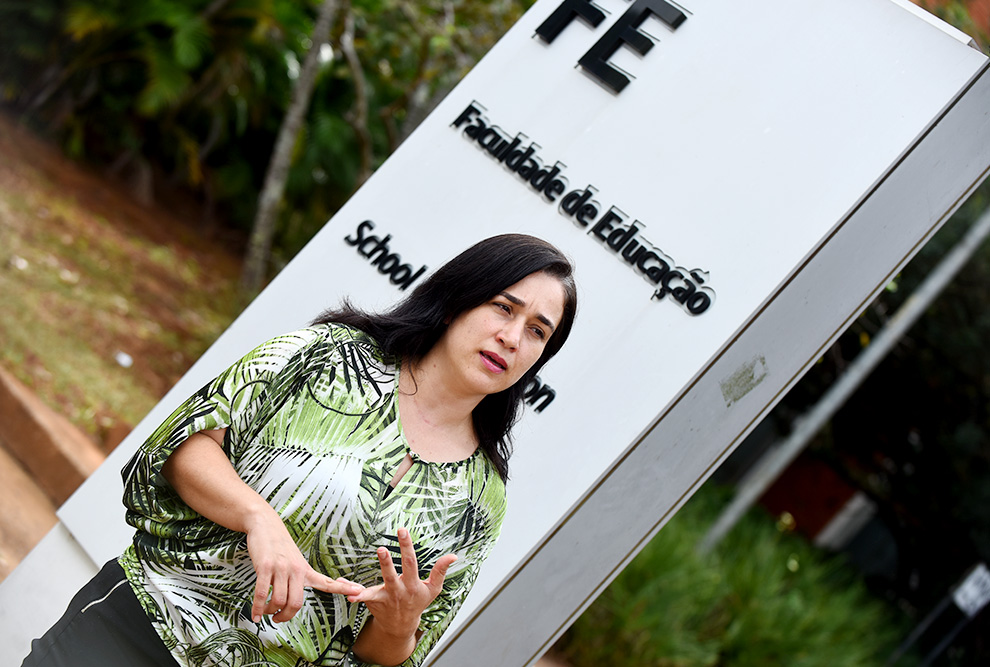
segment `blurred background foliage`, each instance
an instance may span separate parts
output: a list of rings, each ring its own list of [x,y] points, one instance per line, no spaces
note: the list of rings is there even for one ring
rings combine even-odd
[[[203,228],[215,233],[219,223],[239,230],[250,227],[268,158],[310,42],[318,1],[305,0],[0,0],[0,99],[7,109],[27,120],[38,131],[57,140],[69,155],[105,167],[110,174],[126,179],[146,203],[175,190],[192,195],[203,205]],[[298,138],[273,251],[279,265],[288,261],[373,170],[533,2],[526,0],[465,1],[461,0],[354,0],[340,3],[329,44],[321,48],[321,66],[305,127]],[[341,54],[341,39],[350,21],[356,62]],[[367,96],[356,105],[356,90]]]
[[[990,336],[990,311],[987,307],[987,287],[990,283],[990,247],[985,243],[950,284],[813,443],[811,453],[826,460],[853,484],[878,501],[906,557],[891,585],[899,594],[910,595],[912,590],[928,589],[920,605],[947,588],[976,560],[990,561],[990,411],[986,400],[990,393],[990,357],[985,349]],[[990,207],[990,183],[985,181],[775,410],[772,420],[782,431],[820,397],[974,223]]]
[[[805,540],[776,526],[759,511],[748,514],[712,553],[701,557],[694,548],[726,499],[724,491],[709,487],[701,491],[672,519],[564,635],[554,652],[576,667],[625,666],[686,667],[788,665],[806,667],[848,667],[883,664],[907,630],[888,606],[871,596],[854,572],[838,559],[828,558]]]

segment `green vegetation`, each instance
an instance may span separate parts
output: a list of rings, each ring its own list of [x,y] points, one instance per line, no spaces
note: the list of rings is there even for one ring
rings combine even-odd
[[[113,173],[130,178],[146,198],[164,184],[180,185],[200,198],[209,213],[238,228],[251,225],[265,169],[307,50],[320,0],[32,0],[0,4],[0,103],[61,144],[69,155],[109,167]],[[321,65],[304,128],[298,139],[275,240],[275,261],[284,265],[533,1],[472,2],[468,0],[340,0],[328,49],[321,49]]]
[[[830,558],[799,537],[779,530],[764,512],[751,512],[709,556],[699,556],[694,548],[721,506],[717,494],[706,488],[687,504],[642,551],[569,630],[553,651],[577,667],[631,666],[644,667],[762,667],[768,665],[819,667],[882,665],[905,634],[888,608],[870,596],[854,573],[836,558]]]

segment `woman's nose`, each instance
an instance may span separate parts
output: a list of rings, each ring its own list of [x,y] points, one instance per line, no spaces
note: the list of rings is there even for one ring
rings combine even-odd
[[[514,321],[514,322],[506,324],[499,333],[498,339],[501,344],[510,349],[514,349],[518,346],[521,333],[522,326]]]

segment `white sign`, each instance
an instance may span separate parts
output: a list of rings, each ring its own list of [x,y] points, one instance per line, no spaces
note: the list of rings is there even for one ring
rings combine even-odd
[[[980,563],[968,574],[966,578],[953,592],[952,597],[958,608],[971,618],[975,616],[990,600],[990,573],[985,564]]]
[[[436,665],[523,665],[533,661],[708,475],[981,179],[988,162],[986,57],[948,28],[939,28],[891,0],[687,0],[677,3],[654,0],[540,0],[213,346],[60,512],[63,524],[0,592],[11,600],[44,599],[63,608],[72,583],[50,584],[33,575],[78,542],[95,563],[116,555],[131,536],[121,517],[119,469],[144,437],[183,399],[234,359],[265,338],[300,326],[344,295],[369,308],[386,307],[430,270],[481,238],[511,230],[545,237],[576,262],[581,305],[572,338],[532,390],[533,406],[518,427],[503,537],[449,635],[433,656]],[[0,599],[0,629],[24,622]]]

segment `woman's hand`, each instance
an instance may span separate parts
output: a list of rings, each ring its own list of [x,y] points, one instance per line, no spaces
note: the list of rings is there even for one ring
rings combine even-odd
[[[446,573],[457,557],[452,553],[439,558],[426,580],[420,579],[417,559],[409,531],[403,528],[398,531],[402,570],[401,575],[396,572],[389,550],[381,546],[377,551],[383,578],[382,584],[364,589],[360,593],[348,595],[349,602],[364,602],[373,616],[359,635],[352,649],[362,660],[382,665],[396,665],[406,660],[415,648],[421,616],[425,610],[441,592]]]
[[[295,616],[303,604],[306,587],[337,594],[354,595],[364,591],[364,587],[341,578],[333,579],[314,570],[299,550],[279,516],[273,510],[248,519],[246,530],[248,549],[257,577],[251,615],[254,622],[259,623],[263,615],[273,615],[272,620],[277,623],[287,621]]]
[[[360,593],[365,587],[340,579],[334,580],[314,570],[299,550],[280,517],[264,498],[241,480],[221,448],[226,428],[195,433],[177,447],[163,466],[162,473],[184,501],[204,517],[226,528],[246,534],[249,554],[257,576],[251,615],[254,622],[259,623],[263,615],[274,614],[274,622],[288,621],[297,613],[303,604],[305,586],[329,593],[352,595]]]

